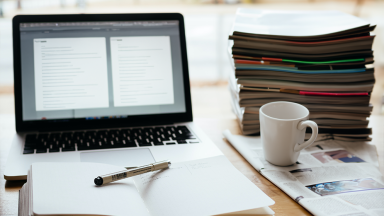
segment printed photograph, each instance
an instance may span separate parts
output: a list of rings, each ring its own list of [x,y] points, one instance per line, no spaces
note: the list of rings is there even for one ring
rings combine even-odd
[[[363,178],[361,179],[347,180],[337,181],[322,183],[311,185],[305,186],[309,189],[319,195],[324,196],[344,193],[362,191],[371,190],[375,190],[384,189],[384,185],[378,182],[371,178]]]
[[[326,163],[356,163],[365,162],[364,160],[349,152],[345,150],[335,150],[337,151],[320,152],[310,154],[313,156],[321,162],[325,164]]]

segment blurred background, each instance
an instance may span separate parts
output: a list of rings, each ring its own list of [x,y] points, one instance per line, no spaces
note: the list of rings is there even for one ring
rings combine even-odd
[[[187,45],[192,93],[193,104],[197,99],[201,107],[194,107],[194,114],[200,117],[216,117],[213,115],[231,115],[229,103],[229,96],[223,95],[222,90],[227,84],[227,77],[231,70],[227,49],[228,37],[235,15],[236,9],[240,7],[259,9],[284,10],[336,10],[355,15],[377,25],[375,32],[376,36],[374,44],[376,85],[372,94],[371,102],[374,106],[373,114],[384,114],[384,94],[384,0],[259,0],[0,0],[0,113],[13,113],[13,70],[12,47],[12,17],[18,14],[45,14],[82,13],[129,13],[152,12],[178,12],[183,14],[185,18],[186,34]],[[207,112],[211,103],[223,103],[224,111],[213,110]]]

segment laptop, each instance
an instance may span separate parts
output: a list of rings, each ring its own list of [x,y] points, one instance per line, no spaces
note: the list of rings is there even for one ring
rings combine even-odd
[[[101,14],[55,15],[18,15],[13,18],[14,84],[16,130],[3,177],[8,180],[21,180],[26,179],[28,169],[33,162],[89,162],[104,163],[128,167],[133,167],[157,161],[169,159],[174,162],[204,158],[223,154],[193,122],[190,91],[186,45],[183,16],[176,13],[164,14]]]

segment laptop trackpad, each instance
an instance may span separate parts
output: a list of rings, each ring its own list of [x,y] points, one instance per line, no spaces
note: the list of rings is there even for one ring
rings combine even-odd
[[[89,162],[102,163],[126,167],[132,167],[144,165],[155,162],[151,152],[148,148],[142,148],[138,149],[122,150],[124,149],[106,151],[88,152],[80,152],[80,158],[81,162]]]

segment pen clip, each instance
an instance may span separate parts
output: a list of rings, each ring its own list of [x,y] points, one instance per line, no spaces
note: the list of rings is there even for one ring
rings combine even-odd
[[[128,170],[136,168],[139,168],[136,166],[134,167],[123,167]]]

